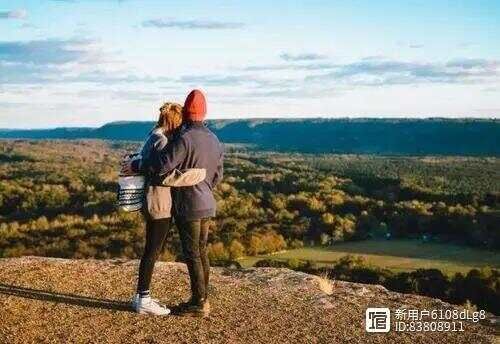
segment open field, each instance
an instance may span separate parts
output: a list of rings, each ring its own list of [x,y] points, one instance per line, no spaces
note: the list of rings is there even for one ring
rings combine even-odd
[[[434,268],[439,269],[449,274],[460,272],[465,273],[473,268],[479,268],[487,266],[498,269],[500,265],[500,255],[496,252],[449,244],[431,243],[424,243],[414,240],[403,240],[381,241],[373,240],[369,241],[362,241],[341,243],[335,246],[327,248],[323,247],[308,247],[280,252],[275,254],[241,258],[240,263],[246,267],[251,266],[260,259],[269,258],[280,260],[292,259],[311,260],[320,265],[329,265],[347,254],[363,256],[369,264],[397,272],[414,270],[420,268]]]

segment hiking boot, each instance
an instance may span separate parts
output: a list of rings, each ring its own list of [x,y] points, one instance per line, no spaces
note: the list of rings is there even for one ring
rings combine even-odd
[[[147,298],[141,298],[136,295],[132,301],[132,305],[135,311],[140,314],[146,314],[164,316],[170,314],[170,309],[162,305],[156,300],[149,297]]]
[[[200,304],[196,304],[192,303],[190,304],[186,303],[181,312],[181,315],[186,316],[197,317],[204,318],[209,316],[210,312],[210,304],[208,300],[204,301]]]
[[[196,304],[191,297],[188,301],[182,302],[177,305],[174,307],[173,308],[173,313],[176,315],[181,315],[188,309]]]

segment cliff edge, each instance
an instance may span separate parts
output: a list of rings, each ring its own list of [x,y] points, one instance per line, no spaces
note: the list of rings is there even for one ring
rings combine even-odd
[[[71,260],[51,258],[25,257],[18,258],[0,259],[0,343],[262,343],[496,343],[498,330],[485,322],[465,321],[463,332],[409,332],[367,333],[365,329],[365,311],[367,307],[389,307],[393,313],[397,309],[453,309],[453,306],[432,298],[389,292],[384,287],[336,281],[328,282],[318,277],[286,269],[258,268],[240,270],[212,268],[211,287],[212,314],[208,319],[187,318],[174,315],[166,317],[141,316],[131,312],[128,302],[134,292],[138,261],[106,260]],[[157,263],[152,286],[153,296],[172,307],[189,297],[188,275],[184,263]]]

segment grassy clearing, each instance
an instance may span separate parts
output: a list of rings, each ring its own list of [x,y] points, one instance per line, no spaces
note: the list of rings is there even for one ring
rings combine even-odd
[[[340,258],[348,254],[363,256],[369,264],[398,272],[414,270],[420,268],[437,268],[446,273],[466,272],[473,268],[480,268],[485,266],[500,269],[500,253],[493,251],[489,251],[449,244],[425,243],[413,240],[378,241],[377,240],[341,243],[333,247],[309,247],[291,250],[270,255],[265,255],[253,257],[245,257],[239,261],[245,267],[251,266],[257,261],[264,258],[269,258],[281,260],[292,259],[311,260],[321,265],[330,265]]]

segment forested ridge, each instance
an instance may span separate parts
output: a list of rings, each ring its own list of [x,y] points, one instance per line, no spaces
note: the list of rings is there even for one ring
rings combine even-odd
[[[500,121],[496,119],[452,119],[436,118],[420,119],[398,118],[394,119],[374,118],[338,118],[334,119],[315,118],[311,119],[257,119],[211,120],[207,122],[211,129],[226,143],[241,143],[253,146],[260,150],[274,150],[288,152],[315,153],[371,154],[384,155],[419,155],[500,156]],[[0,138],[59,139],[90,139],[125,140],[142,140],[152,126],[152,122],[112,122],[97,128],[62,128],[35,130],[12,130],[0,129]]]

